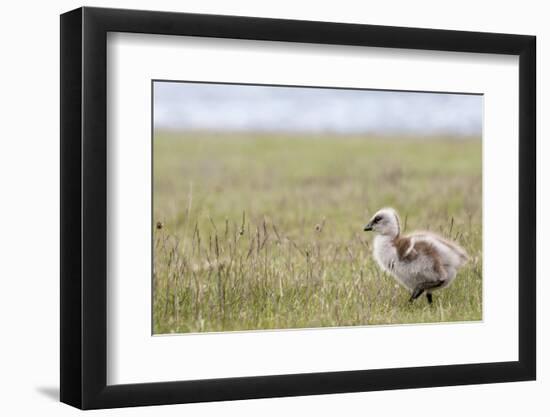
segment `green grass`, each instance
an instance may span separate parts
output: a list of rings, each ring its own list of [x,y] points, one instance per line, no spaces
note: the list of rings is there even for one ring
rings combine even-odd
[[[385,138],[350,136],[291,136],[220,134],[178,134],[157,132],[154,141],[154,223],[162,222],[163,228],[153,230],[154,262],[153,285],[154,294],[153,319],[155,334],[197,332],[480,320],[482,315],[481,141],[477,138],[465,140],[417,138]],[[373,211],[390,205],[399,211],[405,231],[428,229],[458,241],[470,253],[471,260],[449,288],[434,293],[434,304],[430,307],[424,298],[408,304],[409,293],[376,266],[371,253],[373,235],[361,230]]]

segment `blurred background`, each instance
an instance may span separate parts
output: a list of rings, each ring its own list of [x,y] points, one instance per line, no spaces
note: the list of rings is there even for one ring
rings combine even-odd
[[[314,88],[173,82],[154,82],[154,119],[155,129],[188,130],[290,132],[362,134],[441,135],[458,137],[463,136],[480,136],[482,127],[482,95],[454,94]]]

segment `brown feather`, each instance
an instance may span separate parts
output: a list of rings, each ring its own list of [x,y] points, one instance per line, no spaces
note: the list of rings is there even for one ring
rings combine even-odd
[[[441,276],[445,275],[440,256],[435,247],[431,243],[424,241],[418,241],[414,242],[412,250],[407,253],[411,244],[411,238],[398,236],[394,239],[393,243],[397,251],[398,257],[400,261],[409,262],[416,260],[420,254],[425,255],[433,260],[433,268],[435,272]]]
[[[411,261],[415,259],[419,255],[416,253],[412,253],[415,251],[411,251],[406,257],[405,254],[410,247],[411,241],[410,237],[404,237],[398,236],[392,241],[397,251],[399,260],[402,261]]]

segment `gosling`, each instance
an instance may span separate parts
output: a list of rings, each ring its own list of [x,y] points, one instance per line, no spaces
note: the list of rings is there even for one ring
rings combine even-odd
[[[364,228],[364,231],[372,231],[376,233],[373,246],[373,255],[381,269],[390,274],[411,293],[410,303],[425,293],[429,304],[432,304],[432,292],[449,286],[456,276],[457,272],[468,260],[468,256],[465,250],[458,245],[430,232],[418,232],[405,236],[401,235],[400,224],[397,212],[391,208],[385,208],[378,211]]]

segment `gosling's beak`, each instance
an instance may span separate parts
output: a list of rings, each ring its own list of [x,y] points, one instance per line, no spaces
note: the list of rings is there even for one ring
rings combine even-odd
[[[373,230],[372,223],[369,223],[364,227],[364,231],[371,231]]]

